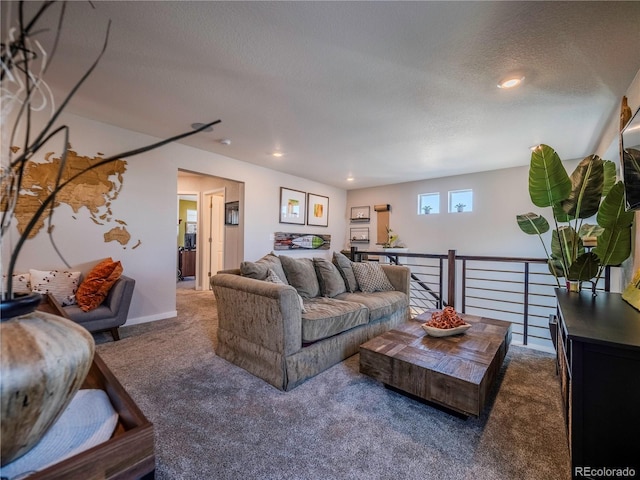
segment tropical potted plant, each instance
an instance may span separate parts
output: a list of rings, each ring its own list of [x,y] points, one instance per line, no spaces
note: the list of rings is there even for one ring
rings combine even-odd
[[[457,210],[457,212],[463,212],[466,205],[467,204],[459,203],[455,205],[455,207]]]
[[[431,212],[432,208],[431,206],[427,205],[425,206],[423,206],[422,209],[424,214],[429,214]]]
[[[534,205],[541,208],[552,207],[553,227],[549,250],[541,236],[551,229],[545,217],[532,212],[517,215],[517,223],[525,234],[538,235],[548,258],[549,269],[560,287],[560,278],[564,278],[568,287],[579,288],[581,282],[591,281],[595,292],[595,286],[607,266],[619,265],[630,256],[631,248],[631,225],[635,214],[625,211],[624,184],[615,180],[615,164],[592,154],[581,161],[569,177],[560,158],[553,148],[547,145],[540,145],[532,152],[529,173],[529,194]],[[596,215],[596,224],[589,224],[584,221]]]

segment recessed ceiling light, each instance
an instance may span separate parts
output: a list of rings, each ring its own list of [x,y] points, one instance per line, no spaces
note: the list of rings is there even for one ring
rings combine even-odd
[[[352,182],[354,181],[354,177],[350,176],[346,178],[347,183],[348,182]]]
[[[226,138],[224,139],[219,140],[219,143],[223,145],[227,146],[231,144],[231,140]]]
[[[520,85],[523,81],[525,77],[523,76],[512,76],[507,78],[506,78],[498,83],[497,87],[503,89],[509,89],[514,88]]]
[[[274,152],[273,151],[272,156],[279,158],[283,156],[284,154],[281,152]]]

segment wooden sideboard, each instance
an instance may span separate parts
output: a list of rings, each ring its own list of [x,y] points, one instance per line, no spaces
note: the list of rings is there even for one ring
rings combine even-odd
[[[153,479],[155,470],[155,457],[153,425],[144,415],[98,354],[95,352],[93,363],[82,388],[101,389],[106,392],[114,408],[118,412],[119,418],[115,431],[111,438],[105,442],[29,476],[27,480],[75,479],[79,480],[108,479]],[[52,296],[47,295],[39,308],[40,310],[67,317],[64,311]]]
[[[623,300],[618,293],[600,293],[594,298],[589,290],[578,293],[556,288],[558,303],[556,349],[561,388],[572,466],[572,478],[629,478],[620,472],[624,469],[631,469],[636,472],[630,478],[640,476],[640,356],[640,313]]]

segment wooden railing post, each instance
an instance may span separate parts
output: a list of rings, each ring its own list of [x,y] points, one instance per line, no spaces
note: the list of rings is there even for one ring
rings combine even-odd
[[[455,276],[456,268],[456,250],[448,250],[448,290],[447,301],[448,305],[455,308],[456,284]]]

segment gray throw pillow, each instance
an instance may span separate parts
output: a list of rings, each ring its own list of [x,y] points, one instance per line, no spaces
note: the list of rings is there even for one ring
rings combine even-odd
[[[272,283],[277,284],[286,285],[278,276],[273,269],[269,269],[268,272],[267,276],[265,280]],[[297,295],[302,313],[306,313],[302,297],[298,294]]]
[[[283,255],[280,258],[284,272],[290,285],[294,287],[303,298],[312,298],[320,296],[320,289],[313,262],[311,258],[300,258],[298,259]]]
[[[346,292],[346,286],[343,278],[335,265],[323,258],[313,258],[314,265],[316,270],[317,276],[319,282],[321,294],[326,297],[333,297]]]
[[[281,264],[280,258],[272,253],[270,253],[255,262],[243,261],[240,266],[241,274],[247,277],[259,280],[265,280],[269,269],[271,268],[285,284],[288,284],[287,278]]]
[[[350,259],[343,254],[339,252],[333,252],[333,262],[337,267],[344,280],[346,287],[348,292],[352,293],[358,290],[358,284],[352,268],[352,263]]]
[[[382,268],[382,266],[377,263],[370,263],[366,262],[362,263],[358,262],[354,262],[352,267],[359,286],[362,291],[370,293],[377,291],[392,291],[394,288]]]

